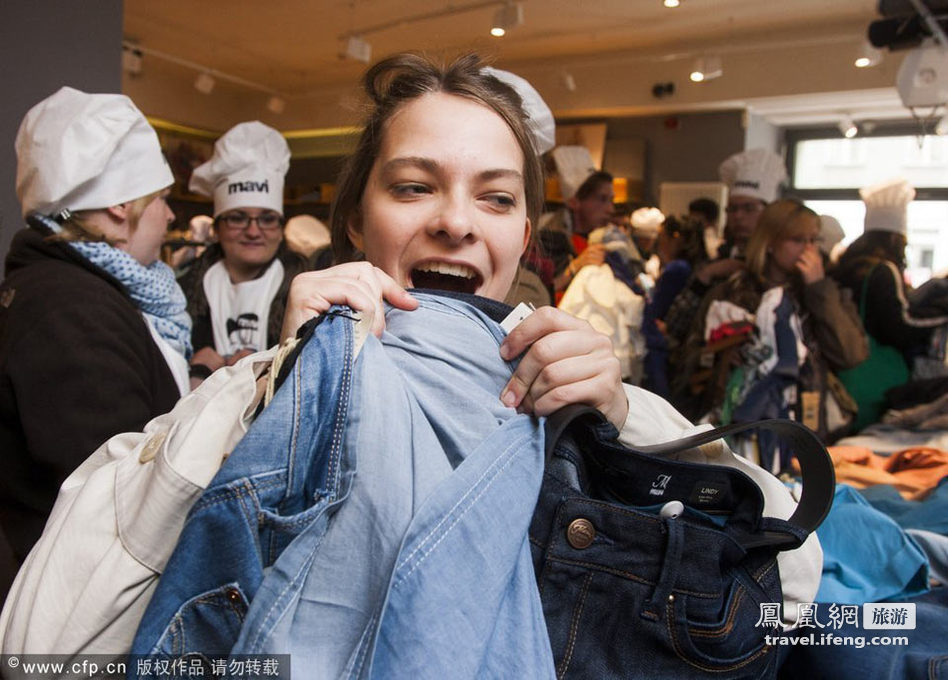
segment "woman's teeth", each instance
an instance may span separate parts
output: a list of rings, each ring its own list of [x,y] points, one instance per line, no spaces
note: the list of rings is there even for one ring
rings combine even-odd
[[[460,264],[445,263],[439,262],[427,263],[418,267],[418,271],[435,273],[471,279],[477,276],[475,271],[470,268]]]

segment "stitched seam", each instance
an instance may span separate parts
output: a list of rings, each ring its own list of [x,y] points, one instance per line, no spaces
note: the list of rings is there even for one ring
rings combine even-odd
[[[584,609],[590,583],[592,579],[592,574],[587,572],[579,598],[574,609],[570,627],[569,639],[564,657],[557,672],[557,677],[562,678],[565,674],[570,664],[572,655],[578,635],[578,627],[581,614]]]
[[[510,452],[517,445],[516,441],[502,453],[488,468],[477,482],[451,510],[446,517],[450,517],[463,501],[467,500],[473,490],[477,488],[488,472],[494,471],[479,492],[459,513],[440,536],[437,541],[426,550],[408,572],[402,576],[393,587],[398,588],[427,558],[450,533],[453,528],[463,519],[467,512],[490,488],[500,474],[511,465],[514,459]],[[438,533],[440,528],[447,519],[442,519],[425,538],[417,548],[404,560],[398,565],[399,569],[411,561],[411,557],[417,553],[425,543]],[[504,464],[498,467],[499,461],[506,460]]]
[[[302,353],[295,363],[294,368],[295,388],[293,410],[293,419],[294,417],[289,453],[287,463],[287,472],[286,491],[284,495],[288,494],[293,487],[294,481],[294,477],[295,465],[300,427],[302,392],[302,366],[303,360]]]
[[[200,504],[196,504],[192,511],[192,515],[196,514],[200,511],[237,499],[246,493],[248,487],[260,490],[267,490],[272,487],[278,487],[283,483],[278,479],[274,479],[272,474],[267,473],[270,479],[260,482],[254,482],[252,478],[240,478],[228,488],[220,487],[212,492],[216,496],[212,499],[203,500]]]
[[[345,354],[342,374],[339,387],[340,393],[337,403],[336,416],[334,425],[330,455],[327,471],[327,484],[332,499],[336,501],[338,490],[338,482],[336,478],[338,458],[341,454],[342,443],[349,398],[353,360],[352,353],[353,349],[352,330],[352,324],[346,324],[343,329],[346,335]]]
[[[283,599],[291,588],[295,588],[297,582],[304,570],[308,573],[310,565],[311,565],[315,554],[319,547],[321,541],[316,541],[312,548],[308,559],[303,561],[291,580],[287,581],[283,588],[273,602],[261,625],[257,629],[257,633],[249,644],[251,653],[257,653],[252,650],[256,649],[265,630],[269,635],[271,625],[279,620],[287,611],[286,607],[281,607],[280,612],[273,616],[274,610],[277,606],[282,604]]]
[[[680,659],[691,666],[707,672],[720,673],[726,672],[743,667],[757,660],[762,654],[766,653],[766,647],[763,647],[751,656],[741,662],[729,664],[725,667],[717,668],[706,665],[692,660],[686,657],[684,651],[681,647],[677,632],[677,628],[674,624],[674,618],[673,603],[668,603],[666,607],[666,627],[669,633],[676,653]]]
[[[654,587],[656,582],[650,581],[629,572],[607,567],[594,563],[568,559],[552,556],[546,559],[552,562],[557,562],[574,566],[585,567],[597,571],[609,573],[618,576],[646,585]],[[675,588],[672,592],[703,598],[715,598],[719,597],[719,593],[706,593]]]
[[[739,585],[739,590],[732,604],[729,608],[729,612],[727,617],[721,627],[706,630],[689,628],[689,634],[693,636],[709,638],[728,634],[733,628],[733,622],[741,602],[745,595],[745,591],[743,587]]]
[[[439,521],[412,552],[408,555],[397,565],[395,569],[400,569],[412,561],[415,555],[424,548],[427,542],[437,535],[443,525],[450,520],[458,509],[467,503],[470,496],[489,476],[494,477],[509,465],[513,458],[510,454],[511,450],[520,445],[520,439],[511,443],[484,471],[457,502],[445,513]],[[475,502],[490,486],[494,479],[491,479],[471,502]],[[452,527],[465,514],[463,512],[455,518],[451,525]],[[501,469],[495,469],[502,464]],[[430,548],[425,554],[430,553]],[[443,534],[439,541],[443,539]]]

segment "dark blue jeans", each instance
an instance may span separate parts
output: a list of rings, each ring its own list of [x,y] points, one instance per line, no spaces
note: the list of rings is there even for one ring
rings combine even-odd
[[[748,547],[764,532],[787,539],[782,548],[796,547],[806,536],[784,521],[761,517],[763,502],[759,488],[742,472],[729,468],[670,461],[635,453],[612,442],[609,426],[587,427],[561,439],[548,463],[530,533],[535,569],[559,678],[773,678],[778,657],[763,639],[775,629],[760,626],[761,604],[782,602],[775,546]]]

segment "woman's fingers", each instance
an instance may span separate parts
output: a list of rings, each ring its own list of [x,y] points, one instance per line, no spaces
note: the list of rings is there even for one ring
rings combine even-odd
[[[505,405],[540,416],[548,415],[562,406],[573,403],[585,403],[598,409],[618,428],[624,423],[628,407],[621,381],[621,369],[608,337],[596,331],[588,323],[552,308],[544,307],[528,317],[508,335],[501,347],[501,356],[507,360],[523,353],[520,363],[502,392],[501,399]]]
[[[364,262],[360,263],[348,263],[324,270],[299,274],[292,282],[280,340],[292,337],[303,323],[316,316],[325,312],[334,304],[346,305],[362,314],[372,333],[379,337],[384,329],[384,300],[401,309],[411,310],[417,307],[418,302],[382,270]]]

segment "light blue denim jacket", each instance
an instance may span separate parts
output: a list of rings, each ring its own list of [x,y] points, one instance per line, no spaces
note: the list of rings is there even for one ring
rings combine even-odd
[[[513,368],[497,354],[504,331],[483,313],[464,301],[417,293],[421,306],[415,312],[388,311],[382,342],[371,336],[353,363],[351,321],[337,315],[326,320],[303,350],[293,374],[261,416],[194,510],[136,637],[135,652],[179,655],[191,652],[291,653],[294,677],[553,677],[554,669],[526,537],[543,470],[542,431],[536,421],[504,407],[497,398]],[[228,627],[205,615],[191,623],[187,611],[211,598],[214,613],[239,614]],[[205,499],[218,498],[219,485],[248,489],[211,505]],[[270,506],[254,501],[267,496]]]

